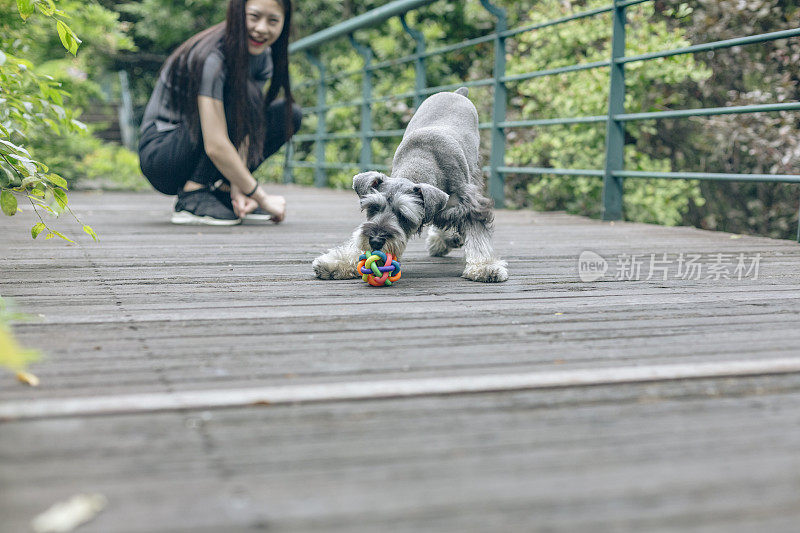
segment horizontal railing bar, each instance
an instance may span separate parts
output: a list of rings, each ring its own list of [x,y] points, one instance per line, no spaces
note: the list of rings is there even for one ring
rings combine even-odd
[[[614,59],[616,63],[628,63],[685,54],[694,53],[741,45],[752,44],[800,35],[800,28],[785,30],[746,37],[742,37],[696,45],[683,48]]]
[[[339,170],[348,170],[361,168],[359,163],[324,163],[318,164],[314,162],[310,162],[294,161],[294,160],[289,163],[289,166],[301,168],[321,168]],[[391,168],[386,165],[371,164],[370,169],[387,171]]]
[[[605,123],[609,120],[607,115],[603,115],[601,116],[594,116],[563,118],[529,120],[513,121],[506,121],[498,123],[498,127],[506,128],[553,125],[581,124],[588,123]]]
[[[632,178],[686,179],[710,180],[715,181],[742,181],[767,182],[800,183],[800,175],[749,174],[717,173],[666,172],[628,171],[617,171],[612,173],[615,177]]]
[[[754,174],[712,173],[672,172],[626,171],[616,171],[612,173],[614,177],[634,178],[684,179],[727,181],[781,182],[786,183],[800,183],[800,175]],[[548,174],[559,175],[581,175],[603,177],[605,172],[601,170],[582,169],[539,168],[535,167],[512,167],[505,166],[497,168],[501,173],[531,174],[544,175]],[[482,170],[489,171],[491,167],[485,166]]]
[[[356,69],[339,73],[331,75],[325,77],[326,82],[337,81],[345,78],[352,77],[363,74],[364,70],[363,68],[361,69]]]
[[[369,68],[370,71],[378,70],[389,67],[411,62],[418,59],[422,59],[441,54],[492,41],[498,36],[495,32],[487,35],[453,44],[443,47],[426,51],[423,53],[406,56],[399,58],[376,63]]]
[[[540,168],[538,167],[516,167],[502,166],[497,168],[498,172],[504,173],[525,174],[532,174],[541,175],[545,174],[564,175],[581,175],[602,177],[605,173],[601,170],[581,169]],[[488,172],[491,167],[486,166],[481,170]]]
[[[393,66],[397,66],[405,63],[409,63],[421,58],[422,56],[418,54],[407,56],[403,56],[403,57],[376,63],[372,65],[369,69],[371,71],[379,70],[385,68]]]
[[[587,70],[611,66],[611,61],[600,61],[591,63],[577,64],[563,67],[520,74],[501,77],[500,82],[509,82],[522,81],[539,77],[550,76],[563,73]]]
[[[614,115],[612,120],[621,121],[627,121],[657,119],[676,118],[695,116],[710,116],[732,114],[738,114],[767,112],[800,110],[800,102],[791,102],[789,103],[769,104],[696,109],[667,111],[659,112],[634,113]]]
[[[463,87],[471,87],[488,86],[494,83],[493,78],[486,79],[460,82],[454,84],[442,85],[440,86],[427,88],[419,93],[421,94],[433,94],[438,92],[454,90]]]
[[[308,162],[292,161],[291,166],[302,168],[315,168],[338,169],[352,169],[359,168],[359,163],[320,163]]]
[[[413,98],[417,94],[413,92],[407,92],[405,93],[401,93],[394,95],[384,96],[373,98],[372,101],[374,103],[383,103],[395,100],[406,99]]]
[[[605,123],[609,118],[605,115],[600,116],[575,117],[565,118],[511,121],[498,122],[497,126],[503,128],[508,128],[538,126],[557,125],[583,124],[590,123]],[[378,130],[364,133],[368,137],[374,138],[389,137],[399,137],[403,135],[406,130],[398,129],[396,130]],[[353,138],[359,138],[362,134],[359,132],[351,132],[349,133],[342,133],[330,134],[319,137],[323,140]],[[293,140],[300,142],[317,140],[318,136],[314,134],[293,135]],[[479,129],[485,130],[492,128],[492,122],[479,123]]]
[[[569,22],[602,14],[615,10],[615,5],[610,5],[604,7],[598,8],[548,21],[505,31],[500,34],[501,37],[511,37],[523,33],[562,24]],[[653,0],[631,0],[627,2],[617,4],[618,7],[625,7],[636,4],[652,1]]]
[[[305,108],[301,109],[304,115],[309,114],[318,113],[321,111],[326,111],[338,108],[347,107],[356,107],[364,104],[363,100],[357,100],[357,101],[337,103],[330,104],[330,105]]]
[[[497,37],[496,32],[487,35],[431,50],[419,54],[415,54],[374,64],[367,70],[372,71],[446,53],[491,41]],[[546,22],[507,31],[499,33],[501,37],[507,37],[534,30],[600,14],[613,10],[615,6],[608,6],[603,8],[595,9]],[[326,30],[315,35],[314,42],[310,41],[310,37],[297,41],[290,45],[290,53],[298,52],[355,31],[345,28],[334,32]],[[394,15],[384,16],[376,12],[375,16],[383,16],[371,22],[363,25],[356,29],[373,26],[389,18]],[[338,74],[328,79],[338,79],[359,74],[361,69]],[[643,3],[653,0],[630,0],[619,5],[625,6]],[[348,23],[354,24],[365,14],[350,20]],[[425,2],[417,0],[418,4],[429,4],[436,0]],[[409,11],[419,6],[406,8],[405,11]],[[393,7],[389,3],[385,8]],[[328,30],[336,30],[335,26]],[[372,11],[380,11],[381,8]]]
[[[497,36],[496,32],[486,35],[439,48],[427,51],[421,54],[416,54],[420,58],[425,58],[462,49],[467,47],[493,41]]]
[[[427,88],[419,92],[420,95],[427,95],[439,92],[457,89],[461,87],[466,87],[487,86],[493,84],[495,80],[489,79],[477,80]],[[370,102],[377,103],[383,103],[395,100],[411,98],[415,97],[417,93],[415,91],[393,95],[374,98]]]
[[[289,47],[289,52],[294,53],[314,48],[326,42],[336,38],[345,36],[357,30],[377,25],[395,16],[403,14],[409,11],[432,3],[437,0],[397,0],[336,25],[294,42]]]
[[[622,2],[618,2],[615,7],[631,7],[631,6],[647,2],[654,1],[652,0],[627,0]]]
[[[393,137],[399,137],[403,135],[406,130],[375,130],[377,131],[366,132],[363,134],[359,132],[333,133],[320,136],[313,134],[294,135],[292,139],[297,142],[322,140],[349,139],[361,138],[363,136],[361,135],[372,138]]]
[[[358,138],[361,136],[360,132],[345,132],[343,133],[331,133],[320,136],[313,134],[297,135],[293,136],[293,140],[300,141],[298,142],[321,139],[319,140],[343,139]]]
[[[402,128],[397,130],[382,130],[378,131],[368,132],[368,136],[373,138],[390,137],[402,137],[405,132]]]

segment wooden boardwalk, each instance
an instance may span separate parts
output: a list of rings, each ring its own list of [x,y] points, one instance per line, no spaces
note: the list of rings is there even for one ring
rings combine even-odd
[[[29,531],[33,516],[78,493],[102,493],[109,503],[81,532],[376,531],[588,531],[797,532],[800,519],[800,246],[795,242],[630,223],[611,224],[560,213],[498,212],[494,245],[509,263],[510,281],[502,284],[477,284],[460,278],[462,256],[428,258],[421,238],[413,242],[403,260],[403,279],[392,288],[374,289],[359,281],[314,280],[310,260],[346,237],[361,218],[353,192],[274,187],[286,195],[290,208],[285,224],[215,228],[170,226],[171,199],[153,194],[72,193],[73,210],[101,236],[96,245],[65,217],[57,226],[76,237],[78,245],[30,241],[31,213],[0,218],[0,294],[39,319],[13,327],[19,341],[47,355],[30,369],[42,380],[40,388],[23,387],[8,372],[0,374],[0,533]],[[608,272],[595,281],[580,279],[577,259],[588,250],[607,260]]]

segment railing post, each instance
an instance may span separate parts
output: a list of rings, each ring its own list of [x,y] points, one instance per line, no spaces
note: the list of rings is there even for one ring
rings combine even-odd
[[[374,54],[370,47],[357,42],[351,33],[349,38],[352,45],[364,61],[363,75],[362,80],[362,99],[360,129],[361,149],[359,163],[362,172],[370,170],[372,163],[372,149],[371,144],[373,128],[372,123],[372,113],[371,109],[372,99],[372,75],[370,70]]]
[[[496,35],[494,42],[494,98],[492,118],[489,188],[489,195],[494,201],[496,207],[504,207],[504,176],[498,169],[504,164],[505,150],[505,132],[498,124],[506,120],[507,93],[506,84],[500,80],[505,76],[506,62],[506,56],[505,37],[500,36],[507,28],[507,19],[505,10],[491,4],[489,0],[481,0],[482,6],[492,14],[497,20],[495,31]]]
[[[603,203],[602,216],[603,220],[618,220],[622,218],[622,210],[623,178],[613,176],[613,173],[624,169],[624,153],[625,123],[614,119],[615,115],[624,113],[625,107],[625,75],[624,64],[616,61],[625,56],[625,43],[626,7],[617,5],[618,0],[614,0],[615,6],[613,13],[612,54],[611,60],[610,85],[607,128],[605,172],[603,183]]]
[[[285,157],[283,173],[283,183],[288,184],[293,183],[293,163],[294,149],[293,140],[289,139],[286,145]]]
[[[318,187],[325,187],[327,184],[327,174],[323,166],[325,162],[325,141],[324,137],[326,134],[326,92],[325,67],[321,60],[313,54],[307,51],[306,54],[309,61],[318,70],[320,77],[319,83],[317,87],[317,113],[318,119],[315,140],[315,157],[316,161],[314,169],[314,184]]]
[[[120,127],[122,144],[130,150],[135,151],[138,143],[137,138],[137,130],[134,126],[132,99],[130,90],[128,73],[124,70],[120,70],[118,74],[120,82],[121,96],[121,104],[118,111],[118,116]]]
[[[422,101],[422,93],[427,86],[425,59],[422,55],[426,50],[426,44],[424,36],[421,32],[409,27],[404,14],[400,16],[401,23],[406,33],[412,37],[416,43],[416,49],[415,54],[418,56],[415,61],[415,88],[414,107],[418,108]]]
[[[800,207],[798,210],[798,227],[797,238],[797,242],[800,243]]]

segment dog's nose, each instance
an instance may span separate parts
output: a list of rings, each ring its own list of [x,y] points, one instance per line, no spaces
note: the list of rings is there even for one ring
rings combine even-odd
[[[385,239],[384,239],[377,237],[373,237],[369,239],[370,248],[371,247],[373,251],[377,251],[381,250],[381,249],[385,243]]]

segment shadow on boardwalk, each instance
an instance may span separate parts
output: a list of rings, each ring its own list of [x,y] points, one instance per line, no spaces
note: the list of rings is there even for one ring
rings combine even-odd
[[[52,504],[81,492],[104,493],[109,507],[79,531],[232,531],[236,530],[415,531],[795,531],[800,517],[800,430],[797,426],[800,403],[800,246],[793,242],[628,223],[611,224],[568,215],[502,211],[497,214],[495,246],[509,263],[510,281],[502,284],[479,284],[460,279],[463,257],[428,258],[421,238],[413,242],[403,260],[403,279],[391,288],[375,289],[357,280],[325,282],[313,278],[311,259],[348,236],[360,219],[354,193],[287,187],[289,213],[286,224],[227,228],[169,226],[170,199],[152,194],[71,194],[73,209],[101,235],[99,245],[76,235],[77,245],[30,241],[31,213],[1,220],[0,293],[41,320],[14,326],[19,341],[48,355],[31,369],[43,382],[37,390],[20,386],[10,374],[0,374],[0,531],[26,531],[31,519]],[[609,271],[595,282],[580,279],[577,259],[588,250],[606,260]],[[63,231],[80,230],[64,220]]]

